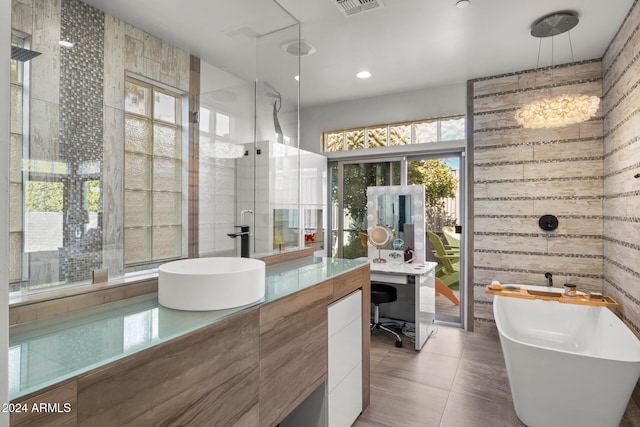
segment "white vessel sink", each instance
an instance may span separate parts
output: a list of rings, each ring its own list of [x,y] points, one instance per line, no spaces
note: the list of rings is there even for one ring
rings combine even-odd
[[[202,311],[226,309],[247,305],[261,300],[265,295],[265,265],[263,261],[249,258],[227,257],[213,257],[211,258],[195,258],[175,261],[164,264],[159,267],[158,283],[158,296],[160,304],[169,308],[190,311]]]

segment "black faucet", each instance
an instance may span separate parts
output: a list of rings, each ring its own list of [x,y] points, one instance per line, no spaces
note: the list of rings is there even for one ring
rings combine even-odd
[[[254,210],[242,210],[241,212],[240,221],[242,225],[237,225],[233,228],[240,228],[240,232],[226,234],[232,238],[241,237],[241,257],[250,258],[250,244],[249,237],[251,236],[250,229],[249,225],[245,225],[246,224],[245,218],[245,214],[254,214]]]
[[[247,225],[238,225],[233,228],[240,228],[240,232],[226,234],[231,238],[235,238],[239,236],[241,239],[241,257],[248,258],[250,257],[250,246],[249,248],[250,242],[249,238],[250,236],[250,227]]]
[[[548,272],[546,272],[545,275],[544,275],[547,280],[547,286],[551,287],[553,286],[552,273]]]

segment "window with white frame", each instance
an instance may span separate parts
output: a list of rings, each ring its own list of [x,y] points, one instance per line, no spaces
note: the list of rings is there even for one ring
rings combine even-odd
[[[182,95],[154,85],[128,77],[125,86],[125,152],[124,185],[125,198],[124,211],[124,247],[125,265],[130,266],[183,257],[182,237],[183,233],[182,175],[183,165],[182,151],[183,142],[181,122],[182,112]]]

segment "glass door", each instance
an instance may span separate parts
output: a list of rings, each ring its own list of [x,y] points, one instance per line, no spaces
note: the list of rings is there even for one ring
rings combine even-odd
[[[378,186],[399,185],[401,180],[401,160],[393,160],[351,163],[337,163],[330,165],[331,175],[331,256],[350,259],[367,256],[367,244],[366,240],[367,222],[367,198],[366,189],[370,186]]]
[[[427,239],[427,261],[437,262],[436,273],[436,320],[446,322],[461,324],[461,310],[464,296],[462,292],[460,268],[463,242],[460,223],[463,217],[461,194],[460,188],[462,171],[460,154],[437,157],[427,156],[407,158],[407,184],[425,184],[425,215]]]

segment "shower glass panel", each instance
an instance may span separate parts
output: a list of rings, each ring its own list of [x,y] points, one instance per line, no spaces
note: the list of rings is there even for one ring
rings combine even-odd
[[[259,253],[275,251],[281,247],[304,246],[304,231],[311,216],[302,214],[300,206],[301,163],[298,136],[298,124],[299,98],[298,81],[294,77],[300,75],[300,57],[285,50],[281,47],[290,43],[298,44],[300,27],[297,23],[281,30],[273,32],[258,39],[257,52],[257,69],[255,114],[256,148],[252,153],[255,157],[255,224],[254,241],[255,251]]]
[[[254,83],[245,81],[208,64],[201,68],[201,79],[205,87],[213,89],[200,95],[199,172],[199,205],[198,250],[200,256],[236,256],[238,242],[226,235],[235,231],[234,226],[239,224],[239,211],[236,203],[244,203],[247,209],[253,209],[254,185],[254,166],[245,162],[252,161],[254,157],[244,156],[244,152],[253,152],[254,124]]]

